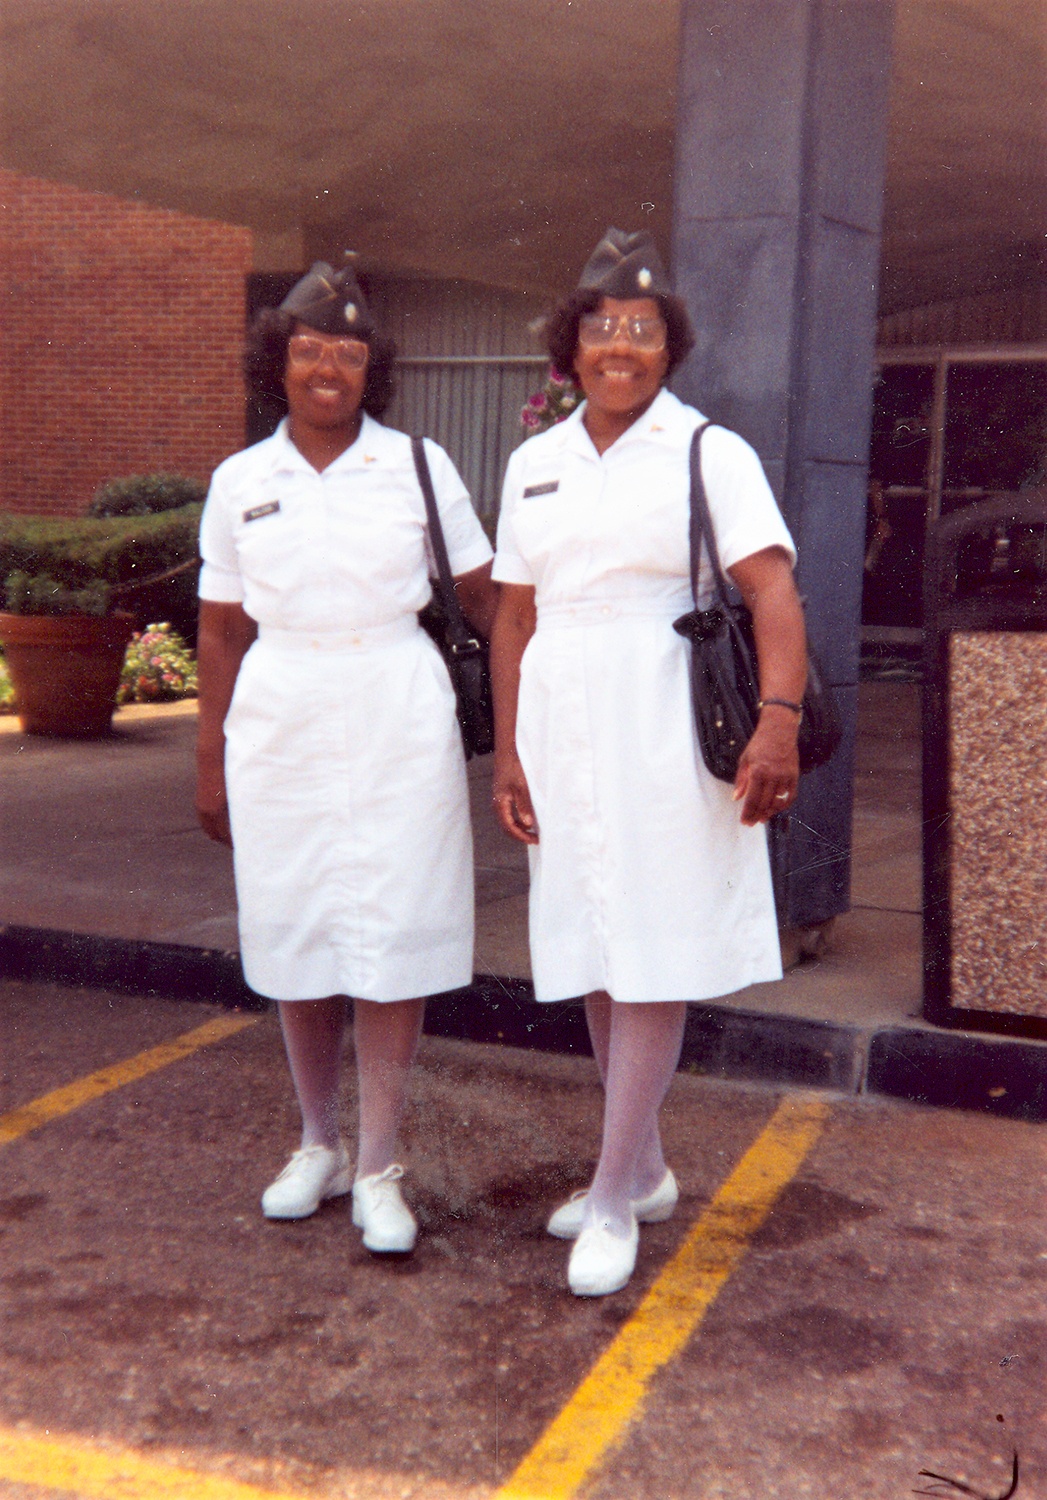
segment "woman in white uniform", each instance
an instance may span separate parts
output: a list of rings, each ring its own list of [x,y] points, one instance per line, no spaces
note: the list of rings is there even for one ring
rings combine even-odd
[[[575,1241],[567,1274],[573,1292],[594,1296],[620,1289],[634,1270],[639,1222],[669,1218],[679,1191],[662,1153],[657,1113],[680,1056],[687,1003],[782,975],[764,823],[794,799],[798,776],[797,733],[806,674],[805,626],[793,579],[794,548],[755,453],[738,435],[714,426],[702,436],[703,473],[723,563],[753,612],[764,706],[732,787],[710,776],[697,749],[688,680],[688,646],[672,623],[692,608],[688,539],[689,445],[702,414],[672,396],[663,383],[694,342],[685,308],[674,298],[651,237],[611,230],[593,253],[575,293],[548,321],[547,341],[554,368],[572,372],[586,400],[566,421],[524,443],[511,458],[505,481],[494,572],[503,589],[492,641],[496,699],[495,805],[504,830],[531,847],[530,936],[536,997],[547,1002],[584,995],[590,1037],[606,1092],[601,1154],[592,1184],[552,1214],[549,1233]],[[708,595],[711,579],[705,562],[699,592]]]
[[[248,367],[263,395],[285,399],[287,415],[273,436],[224,462],[214,475],[201,526],[200,697],[197,810],[208,836],[233,845],[244,975],[255,991],[276,1000],[303,1125],[301,1147],[261,1198],[267,1218],[306,1218],[324,1199],[353,1191],[353,1220],[371,1251],[411,1250],[418,1226],[400,1193],[395,1141],[427,995],[468,984],[472,978],[473,872],[464,760],[448,671],[416,616],[430,596],[426,510],[407,437],[377,422],[392,395],[393,346],[376,332],[353,272],[318,263],[277,308],[259,314],[248,349]],[[478,629],[488,634],[497,595],[489,575],[491,550],[449,457],[428,439],[425,445],[462,608]],[[339,1130],[339,1076],[346,996],[352,996],[359,1091],[359,1138],[354,1169]]]

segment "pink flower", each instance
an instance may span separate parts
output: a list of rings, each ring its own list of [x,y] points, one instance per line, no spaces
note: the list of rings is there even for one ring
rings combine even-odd
[[[537,428],[540,424],[540,419],[537,413],[529,407],[525,407],[521,414],[521,421],[524,426],[530,428]]]
[[[548,399],[544,391],[540,391],[530,395],[528,405],[538,411],[544,410],[548,404]]]

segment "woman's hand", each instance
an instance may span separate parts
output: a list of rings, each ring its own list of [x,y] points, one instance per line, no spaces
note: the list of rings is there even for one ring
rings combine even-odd
[[[741,821],[745,826],[755,826],[788,809],[795,799],[799,776],[797,741],[799,718],[792,710],[776,705],[767,705],[761,712],[756,730],[742,753],[734,785],[734,800],[742,802]]]
[[[203,830],[210,839],[232,848],[232,840],[223,764],[220,759],[206,761],[202,758],[198,760],[195,805],[198,820]]]
[[[506,584],[502,588],[491,640],[491,665],[494,696],[496,739],[493,799],[500,825],[513,838],[527,844],[538,844],[538,828],[525,775],[516,750],[516,718],[522,656],[536,628],[535,589],[529,586]]]
[[[225,738],[223,728],[242,660],[257,634],[257,624],[240,605],[202,600],[200,607],[197,652],[199,694],[198,709],[196,813],[202,828],[210,839],[232,846],[224,771]]]
[[[752,737],[742,753],[734,786],[734,798],[742,803],[741,822],[751,827],[787,810],[795,799],[799,776],[797,744],[800,716],[789,704],[801,704],[807,677],[806,634],[802,608],[793,577],[791,561],[784,549],[771,546],[742,560],[728,569],[752,614],[760,682],[760,694],[765,703]]]
[[[493,801],[499,822],[505,832],[522,843],[533,845],[539,842],[537,824],[524,771],[516,754],[496,755],[493,785]]]

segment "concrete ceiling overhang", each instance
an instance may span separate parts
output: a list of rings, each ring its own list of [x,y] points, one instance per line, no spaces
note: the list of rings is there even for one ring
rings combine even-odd
[[[270,264],[282,246],[286,264],[349,247],[387,267],[540,291],[564,287],[607,222],[649,225],[667,244],[671,215],[674,103],[679,7],[674,0],[345,0],[0,0],[0,161],[16,170],[252,227]],[[881,305],[883,311],[1042,278],[1047,224],[1047,0],[898,0],[887,164]]]

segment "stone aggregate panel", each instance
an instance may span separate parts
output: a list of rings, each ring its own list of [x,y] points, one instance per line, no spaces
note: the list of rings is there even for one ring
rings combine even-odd
[[[950,744],[950,850],[951,1006],[958,1008],[1047,1018],[1047,803],[1044,798],[1045,750],[1047,743],[1047,634],[1040,632],[956,632],[950,638],[949,736]]]

